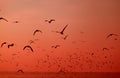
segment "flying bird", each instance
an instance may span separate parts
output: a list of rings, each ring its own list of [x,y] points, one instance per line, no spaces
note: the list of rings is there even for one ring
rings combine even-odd
[[[8,45],[8,49],[9,48],[14,46],[14,43],[12,43]]]
[[[45,20],[45,22],[51,23],[56,20],[54,19],[50,19],[52,20]]]
[[[63,31],[55,31],[53,32],[60,33],[62,35],[63,35],[66,28],[67,28],[68,24],[61,30]]]
[[[15,21],[12,23],[19,23],[19,21]]]
[[[52,46],[52,48],[57,48],[61,46],[59,45],[54,45],[56,46]]]
[[[1,45],[2,48],[3,46],[3,45],[7,44],[7,42],[3,42]]]
[[[105,51],[106,50],[110,50],[108,48],[104,48],[101,50]]]
[[[4,21],[8,22],[8,20],[2,17],[0,17],[0,20],[4,20]]]
[[[24,51],[27,47],[28,48],[33,52],[34,52],[31,46],[27,45],[23,48]]]
[[[34,35],[38,32],[42,33],[42,31],[37,29],[37,30],[34,31],[33,35]]]
[[[19,73],[24,73],[24,71],[20,69],[21,70],[16,71]]]
[[[114,35],[115,36],[119,36],[116,34],[109,34],[106,38],[106,39]]]

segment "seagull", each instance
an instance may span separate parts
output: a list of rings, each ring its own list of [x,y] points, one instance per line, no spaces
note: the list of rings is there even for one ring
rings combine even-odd
[[[31,46],[27,45],[22,49],[25,50],[26,48],[30,48],[30,49],[33,53],[33,50]]]
[[[103,48],[102,50],[104,51],[105,50],[110,50],[107,48]]]
[[[116,34],[109,34],[106,38],[106,39],[114,35],[115,36],[119,36]]]
[[[3,45],[7,44],[7,42],[3,42],[1,45],[2,48],[3,46]]]
[[[12,43],[8,45],[8,49],[9,48],[14,46],[14,43]]]
[[[24,73],[23,70],[19,69],[21,70],[16,71],[19,73],[20,71],[20,73]]]
[[[8,20],[2,17],[0,17],[0,20],[4,20],[4,21],[8,22]]]
[[[56,20],[54,19],[50,19],[52,20],[46,20],[44,21],[50,23]]]
[[[63,35],[65,30],[68,25],[68,24],[61,30],[63,31],[55,31],[53,32],[60,33],[62,35]]]
[[[59,45],[54,45],[56,46],[52,46],[52,48],[56,48],[61,46]]]
[[[34,36],[37,32],[41,32],[42,34],[42,31],[37,29],[37,31],[36,29],[33,34]]]

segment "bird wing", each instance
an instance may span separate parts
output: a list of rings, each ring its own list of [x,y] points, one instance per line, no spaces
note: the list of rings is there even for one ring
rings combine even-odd
[[[51,21],[55,21],[55,19],[51,19]]]
[[[48,20],[45,20],[45,22],[48,22]]]
[[[11,45],[8,45],[8,49],[10,46]]]
[[[34,36],[37,32],[41,32],[42,34],[42,31],[40,30],[35,30],[33,34]]]
[[[6,42],[3,42],[1,45],[2,48],[5,43],[6,45]]]
[[[37,31],[35,30],[33,34],[34,35],[35,35]]]
[[[33,50],[31,46],[28,47],[31,49],[32,53],[33,51]]]
[[[55,21],[55,19],[52,19],[48,22],[51,23],[53,21]]]
[[[59,31],[51,31],[53,32],[60,33]]]
[[[8,20],[2,17],[0,19],[5,21],[8,22]]]
[[[23,71],[23,70],[18,70],[17,72],[25,73]]]
[[[56,45],[56,47],[60,47],[60,45]]]
[[[105,50],[110,50],[107,48],[103,48],[103,52]]]
[[[113,34],[114,36],[118,36],[118,34]]]
[[[24,47],[23,50],[27,48],[30,48],[33,53],[33,50],[31,46],[28,45]]]
[[[110,34],[105,38],[108,38],[114,35],[115,36],[119,36],[116,34]]]
[[[13,46],[14,46],[13,42],[12,44],[9,44],[8,47],[9,48]]]
[[[113,35],[111,34],[109,34],[106,38],[106,39],[110,37],[111,36]]]
[[[23,50],[26,50],[24,49],[28,46],[24,46]]]
[[[63,38],[65,39],[69,36],[67,35]]]
[[[68,23],[63,29],[61,32],[63,33],[68,25]]]

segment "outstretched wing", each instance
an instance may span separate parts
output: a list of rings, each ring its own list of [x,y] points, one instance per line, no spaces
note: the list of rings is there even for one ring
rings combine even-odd
[[[68,25],[68,23],[63,29],[61,32],[62,33],[63,33]]]
[[[9,48],[15,45],[14,44],[14,43],[10,44],[9,43],[8,48]]]
[[[64,39],[65,41],[68,36],[67,34],[63,39]]]
[[[106,38],[106,39],[114,35],[115,36],[119,36],[116,34],[109,34]]]
[[[20,73],[24,73],[24,71],[20,69],[21,70],[16,71],[19,73],[20,71]]]
[[[40,30],[35,30],[33,34],[34,36],[37,32],[41,32],[42,34],[42,31]]]
[[[107,48],[103,48],[102,50],[104,51],[105,50],[110,50]]]
[[[48,22],[51,23],[53,21],[55,21],[55,19],[52,19]]]
[[[29,41],[27,42],[31,44],[35,42],[33,40],[29,40],[31,41]]]
[[[29,48],[33,53],[33,50],[31,46],[28,45],[24,47],[23,50],[26,50],[24,49]]]
[[[4,20],[4,21],[8,22],[8,20],[2,17],[0,17],[0,20]]]
[[[2,48],[3,46],[3,45],[7,44],[7,42],[3,42],[1,45]]]

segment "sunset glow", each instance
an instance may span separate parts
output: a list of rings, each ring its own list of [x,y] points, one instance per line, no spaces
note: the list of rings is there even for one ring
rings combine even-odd
[[[1,47],[0,48],[0,71],[16,71],[20,69],[33,72],[35,71],[42,72],[57,72],[61,70],[63,71],[72,72],[120,72],[120,36],[120,1],[118,0],[0,0],[0,17],[2,17],[9,21],[8,22],[4,20],[0,19],[0,47],[3,42],[8,42]],[[63,30],[63,28],[67,25],[68,25],[64,31],[64,34],[60,34],[59,32]],[[33,49],[33,51],[29,48],[28,47],[23,50],[24,46],[25,46],[28,45]],[[8,48],[8,45],[14,43],[14,46],[12,46]],[[56,19],[50,23],[48,21],[51,19]],[[41,30],[34,34],[33,36],[33,34],[35,30]],[[114,34],[109,37],[110,34]],[[30,40],[34,42],[30,43]]]

